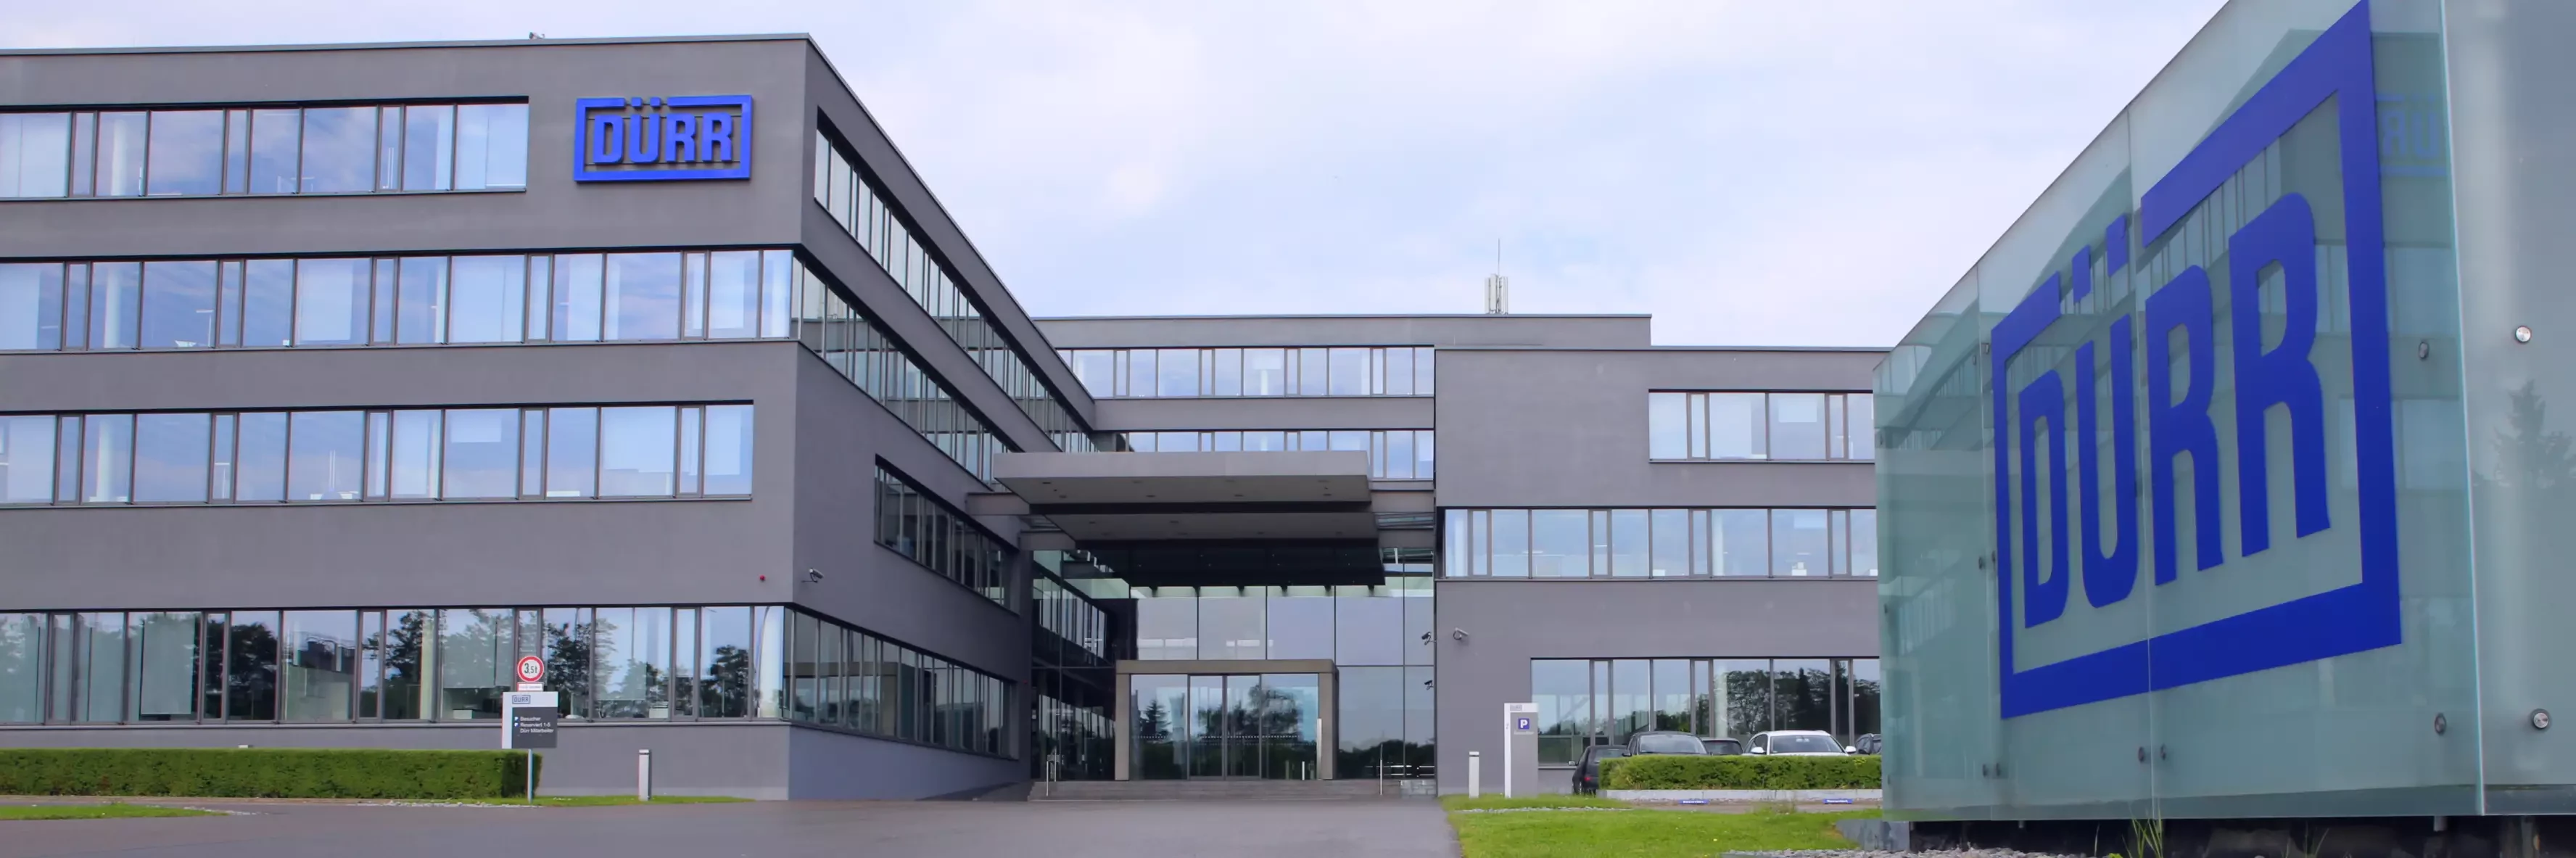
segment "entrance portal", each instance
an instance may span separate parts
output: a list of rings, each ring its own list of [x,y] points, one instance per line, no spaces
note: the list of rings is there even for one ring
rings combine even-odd
[[[1136,674],[1128,677],[1131,686],[1134,753],[1133,776],[1139,779],[1222,778],[1304,780],[1321,778],[1317,757],[1323,717],[1322,675],[1310,673],[1275,673],[1267,674]]]

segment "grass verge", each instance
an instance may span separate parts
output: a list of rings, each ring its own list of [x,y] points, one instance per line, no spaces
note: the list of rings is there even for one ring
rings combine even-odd
[[[1832,828],[1837,819],[1875,815],[1876,811],[1833,813],[1748,812],[1744,813],[1656,811],[1643,810],[1626,813],[1450,813],[1465,858],[1554,858],[1576,856],[1608,858],[1703,858],[1731,851],[1850,848],[1852,844]]]
[[[1625,808],[1631,806],[1625,802],[1596,796],[1559,794],[1507,798],[1499,795],[1488,795],[1471,799],[1462,795],[1451,794],[1440,797],[1444,806],[1448,810],[1515,808],[1582,807]]]
[[[213,816],[221,814],[196,809],[119,803],[99,804],[25,805],[0,805],[0,821],[80,819],[106,819],[162,817]]]

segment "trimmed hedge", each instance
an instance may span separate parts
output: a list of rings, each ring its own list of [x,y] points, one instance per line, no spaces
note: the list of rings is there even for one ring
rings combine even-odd
[[[416,750],[124,748],[0,749],[0,794],[51,795],[424,799],[474,799],[523,796],[527,777],[525,752],[498,750]]]
[[[1880,789],[1881,785],[1881,756],[1772,757],[1756,755],[1646,755],[1602,760],[1602,789],[1627,790],[1716,790]]]

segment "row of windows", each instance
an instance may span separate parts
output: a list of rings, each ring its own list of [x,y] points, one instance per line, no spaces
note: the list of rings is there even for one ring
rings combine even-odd
[[[980,415],[960,401],[940,380],[923,369],[898,344],[898,340],[857,309],[856,305],[799,266],[797,337],[842,375],[883,404],[952,459],[979,478],[989,480],[992,454],[1016,449]]]
[[[1284,586],[1133,587],[1137,660],[1233,660],[1330,659],[1340,665],[1429,665],[1435,651],[1426,636],[1432,625],[1432,579],[1428,576],[1389,576],[1384,585]]]
[[[451,256],[288,258],[0,264],[0,350],[144,349],[573,342],[786,337],[796,262],[787,250]]]
[[[1878,575],[1875,509],[1674,509],[1453,509],[1444,511],[1444,575],[1505,577],[1874,576]]]
[[[86,414],[0,416],[0,504],[157,504],[743,496],[751,492],[753,453],[752,405],[660,405],[656,406]]]
[[[1370,476],[1380,479],[1435,479],[1434,430],[1230,430],[1224,431],[1149,432],[1126,433],[1128,446],[1135,452],[1357,451],[1370,453]]]
[[[1032,607],[1037,619],[1039,628],[1085,653],[1088,657],[1061,657],[1044,659],[1053,664],[1098,664],[1107,658],[1108,614],[1074,589],[1048,574],[1036,574],[1032,579],[1033,599]],[[1039,559],[1040,564],[1057,563],[1064,552],[1048,552]],[[1038,646],[1042,649],[1048,645],[1042,642]]]
[[[0,723],[200,723],[469,722],[501,719],[501,695],[515,687],[514,665],[519,656],[540,656],[564,718],[586,720],[688,720],[796,717],[806,697],[790,693],[789,670],[811,670],[822,627],[853,637],[852,652],[871,654],[852,671],[892,690],[870,711],[884,716],[849,722],[850,729],[988,753],[1004,753],[993,734],[999,680],[782,606],[653,607],[610,607],[167,611],[83,613],[0,613]],[[786,658],[790,624],[796,629],[800,661]]]
[[[1002,605],[1008,606],[1009,561],[1013,551],[1006,543],[988,534],[969,517],[952,509],[899,474],[880,464],[876,472],[876,542]]]
[[[1033,369],[1032,360],[985,316],[948,269],[912,231],[857,160],[818,129],[815,150],[819,159],[814,197],[857,240],[914,301],[939,322],[942,327],[1044,432],[1060,437],[1080,437],[1085,428]]]
[[[0,198],[187,196],[498,190],[526,187],[528,107],[522,102],[294,108],[204,109],[94,112],[0,113]]]
[[[1015,757],[1017,744],[1011,734],[1011,685],[1001,679],[800,610],[793,615],[788,670],[792,692],[786,715],[792,720],[989,755]]]
[[[1682,460],[1872,460],[1875,454],[1873,433],[1874,405],[1870,393],[1723,393],[1649,392],[1650,458]]]
[[[1432,347],[1376,347],[1097,349],[1061,351],[1063,358],[1095,398],[1135,397],[1427,396],[1434,395]]]
[[[1538,707],[1539,762],[1544,765],[1574,764],[1586,744],[1625,744],[1633,733],[1644,730],[1685,731],[1699,736],[1749,739],[1756,733],[1778,730],[1818,730],[1833,734],[1844,745],[1861,734],[1880,732],[1880,670],[1876,659],[1532,659],[1530,698]]]

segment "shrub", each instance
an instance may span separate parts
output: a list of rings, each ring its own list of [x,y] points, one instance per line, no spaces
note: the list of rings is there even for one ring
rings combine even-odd
[[[417,799],[464,799],[517,797],[525,791],[528,759],[523,752],[496,750],[361,750],[270,748],[244,749],[140,748],[74,749],[0,749],[0,794]]]
[[[1880,756],[1769,757],[1756,755],[1701,756],[1697,755],[1647,755],[1603,761],[1602,788],[1622,790],[1713,790],[1879,789],[1881,785]]]

